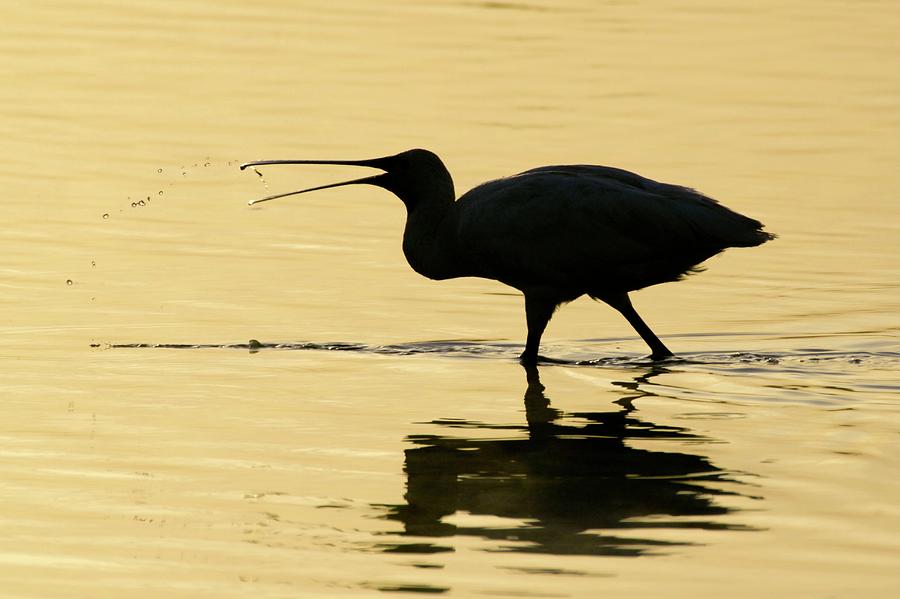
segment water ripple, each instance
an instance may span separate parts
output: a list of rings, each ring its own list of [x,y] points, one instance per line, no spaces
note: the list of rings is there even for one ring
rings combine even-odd
[[[662,361],[654,361],[647,357],[619,352],[593,359],[542,357],[541,363],[547,365],[612,367],[646,367],[650,365],[673,367],[684,365],[736,366],[747,365],[765,366],[770,365],[827,365],[831,364],[888,367],[900,366],[900,351],[847,351],[823,349],[799,349],[779,352],[686,352]],[[163,349],[186,350],[229,349],[246,350],[252,353],[268,350],[350,352],[399,356],[423,355],[422,354],[471,358],[518,358],[521,344],[478,340],[441,340],[379,345],[343,341],[325,342],[262,342],[252,339],[247,342],[223,343],[93,343],[92,347],[110,349]],[[569,344],[561,354],[578,355],[597,353],[595,348]]]

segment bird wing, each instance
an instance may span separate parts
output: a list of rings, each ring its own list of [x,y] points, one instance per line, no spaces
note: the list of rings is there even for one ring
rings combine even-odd
[[[604,289],[631,290],[679,277],[703,260],[729,246],[760,244],[760,223],[729,210],[701,193],[683,187],[660,183],[620,169],[599,166],[577,165],[542,167],[480,185],[464,195],[457,201],[458,253],[475,275],[496,279],[521,289],[531,286],[570,288],[581,293]]]

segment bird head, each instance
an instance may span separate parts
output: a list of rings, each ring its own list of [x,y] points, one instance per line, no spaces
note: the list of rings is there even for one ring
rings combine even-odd
[[[363,160],[267,160],[250,162],[240,165],[241,170],[251,167],[282,164],[322,164],[359,166],[380,169],[383,173],[366,177],[274,195],[250,201],[249,205],[294,195],[336,187],[357,184],[367,184],[381,187],[393,193],[401,199],[410,211],[425,200],[453,201],[455,196],[451,176],[438,156],[428,150],[414,149],[390,156]]]

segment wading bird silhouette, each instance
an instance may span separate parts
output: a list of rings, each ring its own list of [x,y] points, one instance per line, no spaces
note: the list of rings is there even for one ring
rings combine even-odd
[[[650,347],[652,360],[662,360],[673,355],[635,311],[627,293],[659,283],[678,280],[698,270],[698,264],[729,247],[754,247],[776,237],[762,230],[762,223],[739,214],[690,188],[657,182],[622,169],[589,165],[544,166],[478,185],[456,200],[452,178],[439,156],[427,150],[414,149],[391,156],[362,160],[264,160],[241,164],[241,169],[266,165],[295,164],[348,165],[381,169],[381,174],[251,200],[250,205],[283,197],[346,185],[367,184],[382,187],[399,197],[408,209],[402,248],[411,267],[422,276],[437,280],[470,276],[497,280],[524,293],[527,330],[526,346],[519,359],[525,364],[537,363],[540,339],[556,308],[585,294],[618,310]]]

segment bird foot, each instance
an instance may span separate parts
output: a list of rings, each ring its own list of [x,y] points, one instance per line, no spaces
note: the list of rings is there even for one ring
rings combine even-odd
[[[553,358],[552,358],[537,354],[531,355],[527,355],[523,353],[523,354],[519,356],[519,362],[524,366],[534,366],[540,363],[549,364],[569,364],[569,361]]]

